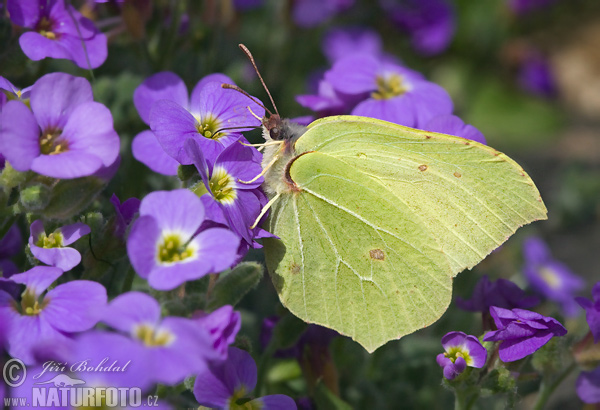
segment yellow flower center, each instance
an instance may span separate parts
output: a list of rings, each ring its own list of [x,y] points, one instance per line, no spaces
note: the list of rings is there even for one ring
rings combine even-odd
[[[402,76],[398,74],[392,74],[386,77],[382,76],[377,76],[376,81],[377,87],[377,91],[374,91],[371,95],[372,98],[379,100],[384,99],[388,99],[404,94],[408,89],[406,85],[403,80]]]
[[[158,258],[161,263],[174,263],[182,261],[194,255],[194,250],[186,244],[178,234],[170,234],[163,237],[163,242],[159,244],[158,251]]]
[[[454,347],[450,347],[448,351],[444,353],[444,356],[448,358],[454,363],[455,363],[458,358],[461,357],[465,360],[466,364],[470,366],[471,365],[473,364],[473,359],[470,355],[468,351],[459,346],[452,346]]]
[[[210,139],[217,140],[224,136],[224,133],[218,132],[221,122],[215,117],[209,114],[203,118],[196,117],[196,128],[199,134],[206,138]]]
[[[209,185],[215,199],[220,202],[228,204],[233,203],[237,196],[234,179],[224,168],[218,167],[213,168],[213,174],[209,182]]]
[[[39,315],[43,309],[47,306],[48,302],[44,299],[41,303],[36,297],[34,292],[30,289],[26,289],[22,294],[21,305],[21,312],[23,315],[32,316]]]
[[[539,273],[542,278],[552,289],[556,289],[560,287],[561,283],[561,281],[559,277],[552,269],[544,267],[543,267],[539,269]]]
[[[39,247],[46,248],[58,248],[63,247],[63,236],[60,231],[56,231],[47,236],[45,233],[40,234],[35,244]]]
[[[235,390],[233,394],[229,400],[229,410],[260,410],[262,407],[260,402],[255,401],[251,401],[251,399],[246,397],[247,393],[248,393],[244,385]]]
[[[56,40],[58,38],[57,34],[53,31],[53,27],[54,25],[52,21],[45,17],[42,17],[37,26],[37,31],[43,36],[47,38],[52,40]]]
[[[166,346],[172,343],[175,339],[174,335],[170,332],[164,329],[157,329],[149,324],[145,324],[137,327],[134,332],[134,336],[141,341],[147,346],[151,347],[162,346]]]
[[[46,129],[42,134],[40,138],[40,149],[42,154],[47,155],[54,155],[62,153],[67,152],[69,148],[68,141],[60,138],[62,133],[62,130],[52,129]]]

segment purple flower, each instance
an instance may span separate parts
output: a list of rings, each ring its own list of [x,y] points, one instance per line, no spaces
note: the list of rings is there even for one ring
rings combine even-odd
[[[528,92],[539,96],[548,98],[552,97],[557,93],[555,79],[548,61],[538,53],[532,51],[526,55],[519,68],[518,75],[518,82],[521,88]]]
[[[22,294],[20,303],[4,292],[0,290],[0,320],[9,322],[11,331],[8,336],[8,350],[11,356],[22,359],[27,365],[34,362],[33,351],[37,343],[69,344],[69,338],[73,333],[85,331],[93,327],[99,319],[99,313],[105,306],[107,298],[105,288],[98,283],[84,280],[76,280],[57,286],[41,297],[51,284],[62,275],[63,271],[58,268],[53,267],[37,266],[26,272],[11,276],[10,281],[27,286]]]
[[[226,305],[210,313],[198,313],[192,318],[204,328],[208,330],[213,343],[212,346],[222,360],[227,357],[227,349],[235,340],[235,338],[241,327],[241,316],[239,312],[234,311],[232,306]]]
[[[297,0],[293,3],[292,16],[294,21],[299,27],[308,28],[316,26],[332,18],[336,15],[348,9],[353,6],[355,0]]]
[[[8,0],[7,7],[11,20],[15,24],[32,30],[22,34],[19,40],[20,46],[27,57],[35,61],[40,60],[47,57],[72,60],[78,66],[85,69],[97,68],[104,62],[107,56],[107,38],[94,25],[90,20],[84,17],[73,7],[69,5],[65,5],[64,0]]]
[[[443,88],[424,79],[421,74],[409,69],[393,63],[384,62],[370,55],[350,55],[337,61],[332,68],[325,75],[325,80],[332,85],[334,90],[348,94],[362,95],[364,99],[352,110],[352,114],[376,118],[411,127],[421,128],[429,122],[433,117],[451,113],[453,108],[451,98]]]
[[[434,117],[423,127],[424,130],[442,133],[460,137],[478,142],[482,144],[486,145],[486,140],[483,134],[476,128],[471,125],[466,124],[458,117],[454,115],[448,114]]]
[[[239,181],[249,181],[260,174],[262,170],[260,153],[254,148],[244,146],[237,142],[230,145],[216,157],[213,164],[204,156],[196,140],[189,139],[185,144],[187,154],[198,170],[202,179],[200,186],[193,190],[200,196],[208,217],[215,222],[224,224],[241,237],[251,246],[259,229],[250,229],[265,203],[260,200],[265,197],[260,190],[260,186],[264,180],[262,176],[252,183],[243,183]]]
[[[4,91],[0,95],[0,113],[2,108],[8,100],[19,100],[24,101],[29,99],[30,95],[31,86],[27,87],[23,89],[16,87],[9,81],[5,77],[0,76],[0,90]]]
[[[592,404],[595,403],[600,403],[600,367],[599,367],[592,371],[585,371],[581,372],[576,382],[576,392],[579,397],[583,402]]]
[[[367,54],[379,57],[383,55],[383,44],[380,36],[376,31],[360,27],[352,27],[348,28],[338,28],[328,31],[323,41],[322,48],[324,54],[332,64],[339,59],[351,54]]]
[[[144,123],[150,126],[150,113],[152,106],[156,101],[163,100],[169,100],[185,107],[188,105],[188,93],[186,85],[176,73],[168,72],[161,72],[148,77],[134,92],[133,100],[137,110]],[[132,152],[134,157],[155,172],[167,175],[177,175],[177,171],[179,163],[164,151],[153,132],[149,130],[145,130],[135,136],[132,145]]]
[[[140,216],[133,224],[127,242],[127,251],[133,267],[140,276],[148,280],[150,286],[159,290],[170,290],[190,280],[198,279],[209,273],[219,272],[230,267],[234,262],[240,241],[236,235],[227,229],[213,227],[197,232],[205,219],[205,212],[201,200],[189,190],[182,189],[171,191],[159,191],[151,193],[142,200],[140,207]]]
[[[257,376],[257,367],[250,354],[234,347],[229,347],[227,360],[210,363],[207,369],[196,376],[193,392],[198,402],[203,406],[221,409],[235,408],[234,404],[241,399],[247,399],[256,386]],[[254,399],[245,403],[246,408],[258,408],[266,410],[296,409],[296,404],[290,397],[277,394]]]
[[[445,351],[437,356],[436,361],[443,369],[444,377],[449,380],[453,379],[464,371],[467,366],[477,368],[482,368],[487,360],[487,351],[475,336],[467,335],[462,332],[454,331],[446,334],[442,339],[442,345]]]
[[[582,297],[578,297],[575,299],[579,304],[586,312],[586,319],[591,332],[594,337],[595,344],[596,343],[600,342],[600,282],[596,282],[592,290],[593,301]]]
[[[196,141],[209,162],[214,161],[218,154],[241,137],[240,131],[250,130],[261,125],[261,121],[253,116],[250,110],[261,119],[264,115],[264,109],[252,100],[237,91],[221,88],[222,83],[235,84],[229,78],[221,74],[213,74],[202,79],[193,90],[189,102],[182,100],[179,94],[179,101],[164,99],[155,100],[151,105],[149,120],[151,128],[163,149],[166,153],[181,164],[188,165],[192,163],[184,147],[185,141],[190,138]],[[148,98],[145,102],[145,111],[150,103]],[[140,105],[136,105],[140,112]]]
[[[52,73],[42,77],[31,87],[31,110],[21,101],[9,101],[1,111],[0,150],[10,164],[18,171],[26,171],[31,170],[39,174],[55,178],[66,179],[88,176],[114,163],[118,156],[120,146],[118,135],[114,132],[111,112],[103,105],[93,101],[91,86],[86,79],[62,73]]]
[[[466,310],[476,312],[488,313],[491,306],[501,307],[506,309],[523,308],[530,308],[540,303],[538,298],[534,296],[527,296],[525,292],[512,282],[505,279],[501,279],[491,282],[488,277],[484,275],[477,283],[473,291],[471,299],[465,301],[461,298],[457,298],[456,303],[459,308]]]
[[[80,334],[69,340],[69,344],[41,343],[36,350],[39,364],[43,362],[44,366],[39,365],[34,367],[28,366],[26,378],[24,384],[12,390],[12,397],[23,397],[28,399],[31,406],[33,390],[46,389],[54,384],[38,384],[51,381],[59,374],[83,382],[71,388],[67,387],[56,397],[46,390],[47,403],[58,404],[61,395],[78,394],[81,398],[81,392],[74,392],[74,387],[92,388],[89,396],[84,393],[79,402],[85,407],[96,407],[105,402],[101,397],[95,397],[95,394],[111,394],[109,390],[99,391],[103,388],[129,388],[134,387],[146,392],[152,387],[147,376],[148,370],[154,363],[146,357],[141,358],[136,355],[138,348],[136,343],[127,337],[120,334],[105,331],[91,330]],[[110,402],[118,403],[118,394],[123,393],[130,397],[134,392],[117,392],[113,392]],[[74,408],[56,406],[51,408]],[[56,368],[64,367],[64,370],[56,370]],[[89,399],[88,406],[84,402]],[[134,406],[123,409],[137,408]]]
[[[124,236],[127,229],[133,220],[136,214],[138,213],[141,201],[136,198],[130,198],[125,201],[121,203],[118,197],[113,193],[110,200],[113,205],[115,209],[116,215],[116,219],[115,234],[120,237]]]
[[[58,228],[48,235],[46,235],[42,221],[36,220],[31,224],[30,229],[29,245],[32,253],[38,260],[48,265],[57,267],[64,271],[68,271],[79,264],[81,260],[81,255],[75,248],[65,247],[73,243],[83,236],[90,233],[90,227],[80,222]]]
[[[515,309],[509,310],[497,307],[491,307],[490,312],[498,330],[489,332],[484,337],[483,341],[500,341],[499,350],[499,357],[504,362],[512,362],[523,358],[535,352],[548,342],[552,337],[565,335],[567,331],[556,319],[543,316],[537,313],[521,309]]]
[[[333,86],[323,78],[317,82],[317,94],[297,95],[296,100],[299,104],[316,112],[318,117],[346,114],[350,112],[354,106],[364,99],[364,94],[353,95],[335,90]]]
[[[132,361],[146,362],[147,373],[145,377],[151,382],[173,385],[179,383],[186,377],[205,369],[207,360],[221,358],[220,352],[215,351],[209,329],[196,320],[177,317],[169,317],[161,318],[161,309],[159,303],[149,295],[138,292],[128,292],[117,297],[108,305],[103,316],[102,321],[113,328],[129,335],[136,343],[137,349],[133,352]]]
[[[571,317],[577,315],[579,311],[577,304],[574,299],[576,293],[584,287],[584,282],[580,277],[576,275],[565,265],[553,258],[548,247],[541,239],[533,237],[525,240],[523,244],[523,248],[525,264],[523,268],[525,276],[534,290],[551,300],[560,304],[565,315]]]
[[[398,27],[409,34],[413,46],[416,51],[423,55],[434,55],[443,52],[449,45],[453,37],[455,29],[455,25],[452,7],[449,2],[442,0],[380,0],[380,4],[392,21],[398,25]]]

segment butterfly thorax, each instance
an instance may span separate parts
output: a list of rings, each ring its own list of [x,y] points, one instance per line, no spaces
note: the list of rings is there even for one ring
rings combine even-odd
[[[267,144],[276,141],[281,141],[281,144],[266,145],[263,157],[262,165],[263,169],[273,162],[269,169],[264,175],[265,181],[264,185],[266,193],[271,197],[277,194],[297,191],[297,187],[289,176],[289,167],[296,157],[303,153],[295,150],[295,144],[298,138],[305,133],[307,128],[303,126],[286,119],[281,119],[278,115],[274,114],[267,118],[263,119],[263,136]]]

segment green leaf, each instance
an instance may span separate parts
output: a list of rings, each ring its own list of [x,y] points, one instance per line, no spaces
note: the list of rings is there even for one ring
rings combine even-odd
[[[257,286],[263,275],[263,265],[253,262],[243,262],[230,271],[222,273],[216,283],[212,293],[212,296],[207,305],[207,309],[212,310],[224,305],[230,305],[234,306],[242,299],[244,295]]]
[[[505,155],[487,146],[460,138],[416,130],[390,123],[362,117],[340,116],[316,120],[295,143],[295,149],[283,146],[280,150],[284,164],[275,164],[273,170],[283,170],[283,175],[266,174],[268,191],[280,192],[281,197],[272,207],[267,229],[281,239],[264,238],[267,266],[282,303],[293,313],[307,322],[326,326],[351,337],[371,352],[389,340],[397,339],[433,323],[445,312],[451,299],[452,278],[461,271],[474,266],[500,245],[521,226],[546,217],[546,209],[534,184],[521,167]]]
[[[351,410],[352,408],[349,404],[344,401],[331,392],[325,385],[323,382],[319,382],[316,387],[314,399],[316,404],[317,409],[330,410]]]
[[[48,204],[41,213],[48,219],[57,219],[62,220],[67,219],[84,210],[105,186],[105,182],[95,177],[86,177],[70,180],[61,180],[53,187],[50,200]]]
[[[475,95],[466,114],[466,121],[477,126],[486,136],[489,144],[503,148],[518,149],[534,149],[546,144],[557,134],[564,122],[564,116],[559,109],[547,100],[519,93],[498,80],[489,80],[488,82],[484,82]]]

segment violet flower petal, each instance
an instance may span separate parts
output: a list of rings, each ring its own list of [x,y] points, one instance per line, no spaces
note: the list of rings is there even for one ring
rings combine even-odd
[[[134,104],[140,116],[145,123],[150,125],[150,114],[152,106],[156,101],[163,100],[170,100],[185,108],[188,106],[188,94],[186,85],[180,77],[172,72],[167,71],[157,73],[147,78],[134,92],[133,98]]]
[[[155,172],[165,175],[173,176],[177,175],[179,164],[178,162],[166,153],[151,130],[145,130],[135,136],[132,142],[132,153],[135,159],[141,162]]]

